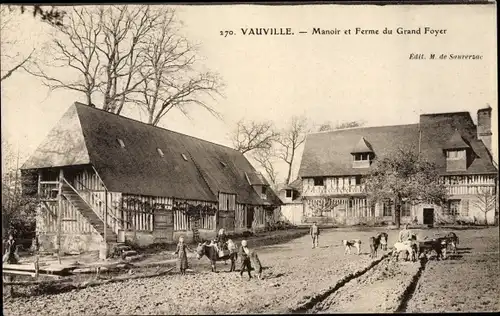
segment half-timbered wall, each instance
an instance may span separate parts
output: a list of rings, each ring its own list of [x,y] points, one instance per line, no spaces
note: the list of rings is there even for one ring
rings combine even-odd
[[[266,212],[263,208],[262,206],[255,206],[254,209],[254,226],[257,227],[265,226],[266,222]]]
[[[219,210],[226,211],[235,211],[236,209],[236,195],[234,194],[223,193],[219,193]]]
[[[61,234],[74,233],[85,234],[98,233],[87,220],[70,202],[65,199],[62,200],[61,227]],[[43,201],[37,212],[36,223],[36,231],[42,233],[58,233],[58,223],[57,219],[58,205],[58,201]]]
[[[247,206],[243,204],[239,204],[239,202],[236,206],[235,221],[235,228],[238,229],[242,229],[247,227]]]
[[[177,205],[174,211],[174,231],[184,231],[192,229],[192,224],[186,211],[189,206],[200,206],[205,207],[216,208],[217,204],[212,202],[189,200],[174,199],[174,204]],[[204,214],[202,211],[200,215],[199,228],[202,229],[211,230],[215,230],[216,226],[215,220],[216,220],[215,215]]]

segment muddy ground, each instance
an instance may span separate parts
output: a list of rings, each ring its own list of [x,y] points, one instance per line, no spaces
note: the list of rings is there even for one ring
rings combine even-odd
[[[208,259],[189,258],[194,272],[185,276],[177,274],[112,283],[63,293],[28,297],[7,298],[4,302],[4,314],[9,315],[34,314],[38,315],[141,314],[193,314],[274,313],[300,312],[305,313],[346,312],[443,311],[465,310],[472,311],[498,309],[498,258],[498,233],[497,229],[489,229],[456,231],[460,238],[459,256],[442,262],[431,260],[422,266],[418,263],[395,262],[389,258],[383,259],[384,252],[380,252],[377,259],[369,259],[367,243],[369,237],[378,233],[381,229],[371,231],[342,229],[324,230],[320,238],[320,248],[312,249],[310,236],[301,237],[285,243],[255,247],[265,268],[263,280],[253,279],[249,280],[246,274],[241,279],[238,272],[228,273],[229,265],[218,263],[219,273],[211,273]],[[341,239],[359,238],[363,241],[361,255],[344,255]],[[432,236],[437,230],[418,231],[419,236]],[[397,231],[389,231],[389,243],[393,245]],[[450,290],[442,294],[445,283]]]

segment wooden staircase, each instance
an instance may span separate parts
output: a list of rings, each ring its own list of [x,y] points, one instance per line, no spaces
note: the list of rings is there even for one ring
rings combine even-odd
[[[73,187],[68,184],[69,183],[64,182],[62,188],[62,194],[89,222],[97,231],[104,239],[104,232],[106,228],[106,242],[117,242],[117,236],[110,226],[104,224],[104,222],[96,213],[92,208],[78,193]]]

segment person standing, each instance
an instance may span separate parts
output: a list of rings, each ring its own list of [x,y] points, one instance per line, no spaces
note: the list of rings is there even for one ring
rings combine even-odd
[[[3,263],[7,262],[9,264],[17,264],[19,261],[19,257],[17,253],[17,245],[15,241],[12,233],[10,233],[7,241],[5,245],[6,250],[4,255],[3,258]]]
[[[312,238],[312,247],[313,249],[317,247],[318,247],[319,241],[320,230],[318,226],[317,227],[316,222],[313,222],[313,224],[310,229],[310,234]]]
[[[400,231],[398,239],[399,242],[404,242],[410,240],[411,240],[412,233],[411,230],[408,229],[409,225],[407,224],[405,224],[403,230]]]
[[[188,267],[187,251],[192,251],[184,242],[184,237],[181,236],[179,239],[179,244],[178,242],[177,248],[174,254],[178,256],[178,260],[177,264],[179,269],[181,273],[181,275],[184,275],[186,270]]]
[[[240,277],[241,279],[246,268],[250,280],[252,278],[251,273],[251,260],[250,256],[251,252],[247,245],[247,241],[246,240],[242,240],[239,255],[241,259]]]

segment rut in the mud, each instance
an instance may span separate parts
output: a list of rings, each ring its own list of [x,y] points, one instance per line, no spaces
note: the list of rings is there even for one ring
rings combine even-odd
[[[309,313],[313,310],[315,306],[321,303],[331,295],[339,290],[348,283],[355,279],[360,277],[366,273],[371,270],[383,261],[389,259],[389,254],[384,254],[381,258],[374,260],[369,266],[354,273],[346,276],[342,279],[334,286],[330,288],[326,291],[320,294],[313,297],[307,302],[303,304],[297,308],[290,310],[290,313],[298,313],[300,314],[305,313]]]
[[[428,260],[426,256],[424,256],[420,261],[420,267],[418,271],[414,276],[410,284],[404,293],[399,306],[396,311],[398,313],[405,313],[407,308],[408,304],[412,298],[422,274],[424,271]]]
[[[425,262],[404,262],[396,261],[387,256],[362,273],[357,274],[318,300],[307,311],[303,310],[303,312],[310,313],[355,313],[359,312],[378,313],[388,313],[404,311],[407,303],[415,289],[415,287],[422,271],[425,266]]]

